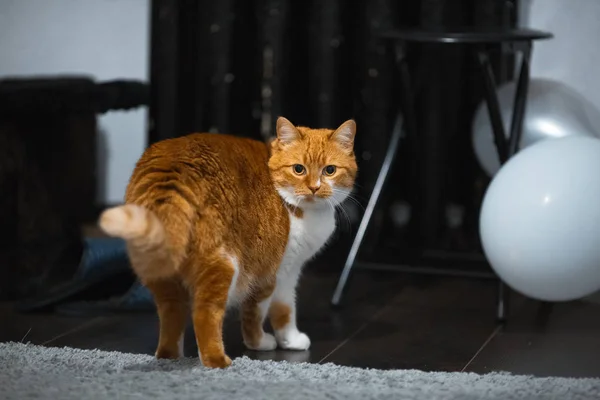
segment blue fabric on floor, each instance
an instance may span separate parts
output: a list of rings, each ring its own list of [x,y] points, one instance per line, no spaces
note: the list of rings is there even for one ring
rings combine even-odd
[[[77,277],[84,280],[94,280],[106,276],[111,276],[117,273],[126,271],[130,269],[129,259],[127,253],[126,244],[124,240],[117,238],[87,238],[84,240],[85,246],[79,269],[77,273]]]
[[[130,271],[130,264],[125,243],[122,239],[114,238],[87,238],[84,254],[78,276],[82,280],[96,280],[126,271]],[[151,294],[148,289],[136,281],[129,290],[120,297],[94,302],[86,302],[68,303],[63,306],[59,306],[57,311],[68,314],[92,312],[135,311],[154,310],[154,302]]]
[[[84,243],[84,248],[80,264],[77,271],[72,279],[58,285],[51,287],[45,292],[35,297],[17,304],[17,309],[24,311],[31,311],[64,303],[76,295],[84,294],[89,289],[110,281],[121,274],[131,274],[131,269],[125,241],[118,238],[85,238]],[[86,313],[83,308],[87,307],[90,312],[93,308],[97,311],[101,309],[114,311],[123,310],[147,310],[155,308],[149,290],[136,283],[128,291],[118,298],[100,301],[95,304],[87,302],[87,306],[81,307],[77,313]]]

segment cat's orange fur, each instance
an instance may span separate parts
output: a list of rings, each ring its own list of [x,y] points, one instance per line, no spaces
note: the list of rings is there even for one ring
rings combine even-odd
[[[331,223],[330,213],[349,193],[353,186],[357,168],[353,151],[353,143],[356,127],[354,121],[347,121],[336,130],[296,127],[283,117],[278,119],[276,139],[268,145],[257,141],[219,134],[196,134],[160,142],[149,147],[138,162],[126,191],[126,205],[105,210],[100,219],[100,225],[109,235],[125,238],[133,270],[154,296],[160,321],[160,335],[156,354],[157,358],[175,358],[182,355],[182,339],[188,315],[191,311],[199,355],[204,365],[210,367],[226,367],[232,362],[223,349],[222,326],[227,304],[239,303],[244,341],[250,349],[269,350],[275,348],[275,338],[262,330],[267,312],[280,346],[295,349],[307,348],[311,341],[296,329],[294,295],[295,281],[305,258],[314,254],[330,235],[328,226],[321,235],[313,235],[310,229],[320,230],[319,217]],[[300,173],[296,164],[302,165],[305,169]],[[283,261],[286,271],[279,271]]]

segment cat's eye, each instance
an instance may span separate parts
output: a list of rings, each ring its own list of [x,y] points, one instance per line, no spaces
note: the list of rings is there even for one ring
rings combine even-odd
[[[295,164],[293,167],[294,172],[298,175],[302,175],[304,174],[306,170],[304,166],[300,164]]]
[[[332,165],[327,165],[323,170],[323,174],[329,176],[334,175],[336,171],[336,167]]]

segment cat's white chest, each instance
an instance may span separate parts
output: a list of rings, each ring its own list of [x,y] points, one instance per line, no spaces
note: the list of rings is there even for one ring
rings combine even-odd
[[[335,212],[331,209],[324,209],[322,210],[306,210],[300,219],[290,213],[290,229],[288,241],[282,264],[282,269],[297,268],[313,257],[326,243],[333,233],[336,227]]]

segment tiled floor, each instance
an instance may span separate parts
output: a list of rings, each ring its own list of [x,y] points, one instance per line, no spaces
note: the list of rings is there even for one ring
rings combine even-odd
[[[362,367],[387,368],[412,368],[428,370],[489,372],[499,370],[523,374],[570,376],[600,376],[600,305],[583,301],[552,305],[542,304],[515,296],[511,318],[506,327],[498,327],[494,319],[494,283],[473,280],[447,279],[429,280],[402,275],[358,272],[349,291],[345,307],[340,310],[331,310],[329,301],[337,276],[330,273],[322,273],[313,267],[304,275],[299,296],[299,327],[311,336],[313,344],[308,352],[290,352],[278,351],[263,353],[244,350],[236,314],[230,315],[225,327],[225,341],[228,354],[233,357],[245,355],[255,358],[296,361],[327,362]],[[7,303],[0,306],[0,341],[22,341],[51,346],[67,346],[152,354],[157,340],[157,320],[153,314],[124,314],[95,317],[66,317],[53,314],[19,314]],[[197,354],[191,327],[186,337],[185,352],[189,357]]]

